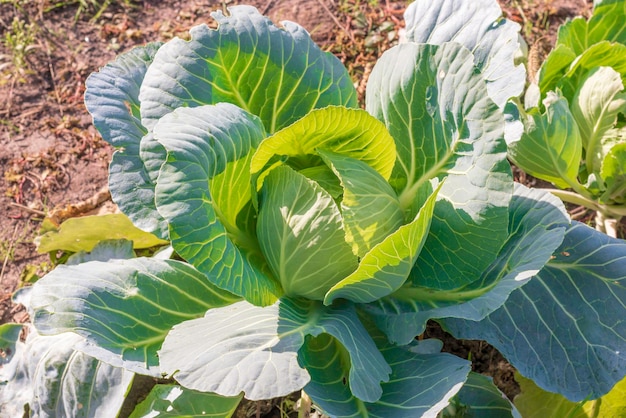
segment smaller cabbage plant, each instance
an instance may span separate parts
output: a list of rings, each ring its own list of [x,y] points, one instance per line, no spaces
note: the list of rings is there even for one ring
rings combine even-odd
[[[496,409],[503,416],[519,416],[488,378],[471,373],[471,361],[441,352],[442,341],[424,337],[427,321],[434,319],[456,337],[488,340],[526,377],[575,401],[604,395],[626,372],[625,278],[626,244],[570,220],[558,198],[513,183],[504,136],[506,100],[521,95],[525,70],[514,61],[519,49],[519,26],[504,19],[495,1],[417,0],[406,10],[407,41],[382,54],[368,80],[365,109],[358,108],[352,80],[336,57],[319,49],[299,25],[285,21],[278,27],[249,6],[237,6],[213,14],[219,28],[193,27],[188,41],[178,39],[133,49],[88,78],[85,102],[101,135],[117,149],[111,161],[109,183],[113,199],[136,226],[169,242],[174,255],[149,258],[124,253],[105,262],[83,257],[78,264],[60,266],[36,283],[26,296],[36,334],[2,372],[13,380],[3,388],[2,403],[22,409],[25,403],[40,416],[75,413],[84,393],[71,390],[84,375],[57,373],[50,397],[13,396],[26,381],[37,391],[50,392],[35,370],[57,370],[68,361],[91,361],[83,373],[93,377],[92,393],[106,392],[114,397],[141,375],[172,380],[157,386],[135,414],[151,414],[162,404],[182,415],[210,409],[215,416],[228,416],[242,397],[253,400],[269,399],[304,390],[318,408],[333,417],[431,417],[460,408],[478,413]],[[50,361],[49,340],[71,335],[58,362]],[[39,341],[46,346],[32,357],[27,350]]]
[[[593,13],[589,20],[579,17],[560,27],[556,44],[540,68],[536,82],[526,95],[525,108],[520,105],[511,112],[518,113],[524,124],[524,135],[510,141],[510,159],[529,174],[550,182],[558,188],[552,192],[563,200],[596,211],[596,228],[612,236],[617,237],[617,224],[626,213],[626,37],[622,24],[626,19],[626,2],[622,0],[604,0],[595,4]]]

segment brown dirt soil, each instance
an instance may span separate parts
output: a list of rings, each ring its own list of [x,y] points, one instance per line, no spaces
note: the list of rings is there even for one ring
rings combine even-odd
[[[27,278],[40,276],[51,268],[48,256],[38,254],[33,241],[43,218],[56,210],[67,209],[67,205],[85,201],[106,186],[108,164],[112,151],[95,130],[83,103],[84,85],[88,75],[133,46],[156,40],[166,41],[174,36],[186,37],[189,27],[210,21],[209,12],[239,2],[207,0],[115,1],[94,19],[95,10],[84,10],[77,15],[77,6],[51,8],[56,2],[49,0],[0,1],[0,39],[12,30],[13,19],[20,19],[34,36],[22,62],[17,66],[11,64],[12,51],[0,42],[0,171],[4,179],[0,182],[0,323],[27,321],[27,315],[10,301],[11,293]],[[407,3],[394,0],[251,0],[244,3],[252,4],[275,21],[292,20],[304,26],[322,47],[336,54],[348,67],[362,98],[366,80],[377,55],[394,43],[403,22],[402,15]],[[505,16],[519,23],[535,60],[539,63],[553,45],[558,25],[567,19],[580,15],[589,16],[592,0],[500,0]],[[484,344],[469,343],[472,347],[448,347],[462,356],[473,349],[473,359],[485,365],[479,371],[494,375],[494,369],[508,369],[500,364],[499,354]],[[515,389],[507,388],[508,378],[496,379],[511,397]],[[83,212],[69,207],[69,217]],[[391,29],[381,24],[386,21],[394,23]]]

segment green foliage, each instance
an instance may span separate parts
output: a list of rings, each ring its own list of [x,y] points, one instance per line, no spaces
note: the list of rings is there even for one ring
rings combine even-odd
[[[626,41],[621,25],[626,18],[626,6],[623,0],[598,2],[590,19],[578,18],[561,26],[555,47],[540,68],[536,92],[527,94],[527,109],[518,108],[525,130],[521,138],[509,138],[510,159],[522,169],[565,190],[554,193],[566,201],[583,205],[598,212],[597,228],[614,236],[616,231],[605,218],[618,220],[626,214],[626,193],[624,149],[626,138]]]
[[[21,324],[9,323],[4,324],[0,325],[0,364],[8,363],[14,355],[16,343],[19,339],[19,335],[23,327]]]
[[[440,413],[439,418],[459,418],[470,417],[493,418],[522,418],[515,408],[502,392],[496,387],[491,378],[477,373],[471,372],[464,386],[455,397],[451,400],[450,405]]]
[[[242,396],[229,398],[209,393],[201,393],[189,390],[183,387],[176,385],[156,385],[147,396],[147,398],[140,403],[130,416],[130,418],[152,417],[156,418],[175,417],[186,417],[190,418],[194,417],[227,418],[231,416],[241,400]]]
[[[212,14],[220,27],[194,27],[189,41],[176,40],[133,49],[88,79],[85,100],[97,128],[117,150],[110,165],[111,195],[135,225],[169,243],[174,253],[135,258],[129,238],[106,242],[46,275],[22,295],[41,339],[72,334],[79,355],[110,365],[120,387],[127,387],[125,373],[171,377],[177,385],[157,388],[135,413],[157,415],[186,406],[179,414],[195,414],[208,401],[218,416],[228,416],[241,396],[254,401],[282,396],[303,389],[317,406],[330,416],[409,417],[438,415],[449,405],[485,415],[493,409],[516,417],[517,412],[485,378],[470,374],[471,362],[442,352],[437,339],[415,340],[433,318],[457,335],[486,340],[499,348],[515,366],[541,385],[574,400],[602,396],[625,375],[624,305],[617,303],[610,309],[601,302],[625,298],[626,244],[569,220],[561,202],[549,194],[514,184],[507,158],[504,110],[507,100],[520,94],[525,74],[515,61],[519,27],[503,19],[495,0],[415,2],[407,10],[409,41],[386,52],[373,69],[367,89],[366,110],[356,109],[356,90],[337,58],[320,50],[298,24],[286,23],[281,29],[247,5]],[[32,383],[32,377],[19,371],[30,357],[16,355],[4,375],[12,394]],[[54,404],[51,396],[45,406],[27,392],[1,401],[18,410],[26,403],[36,414]],[[615,178],[621,174],[618,162],[605,170]],[[467,25],[467,16],[476,16],[477,5],[486,13]],[[507,68],[506,77],[494,77],[495,68]],[[73,400],[75,394],[60,392],[60,398]]]
[[[96,21],[110,6],[118,4],[127,7],[132,6],[133,0],[57,0],[53,0],[51,5],[45,10],[47,12],[57,8],[70,7],[76,7],[75,20],[76,21],[84,14],[90,14],[93,21]]]
[[[543,390],[534,384],[532,380],[516,374],[515,379],[520,385],[521,393],[515,397],[514,403],[523,416],[529,418],[558,418],[562,417],[577,418],[590,418],[621,417],[626,414],[626,378],[619,382],[606,395],[594,400],[584,400],[580,402],[571,402],[561,395]]]
[[[8,52],[6,55],[0,55],[0,72],[11,77],[23,77],[31,71],[30,65],[28,57],[36,47],[35,43],[37,36],[38,26],[34,23],[29,23],[15,16],[9,29],[4,33],[4,37],[0,40]]]
[[[26,404],[31,414],[47,417],[68,416],[74,417],[117,416],[123,401],[132,381],[133,373],[110,365],[75,349],[76,345],[82,338],[73,333],[63,333],[52,336],[40,336],[33,327],[29,327],[28,339],[23,343],[18,341],[16,351],[12,361],[0,370],[0,406],[4,416],[19,417],[24,415]]]

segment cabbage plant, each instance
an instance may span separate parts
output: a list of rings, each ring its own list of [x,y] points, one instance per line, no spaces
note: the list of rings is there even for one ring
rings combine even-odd
[[[556,45],[540,68],[536,83],[526,96],[526,108],[517,107],[525,127],[523,135],[510,141],[510,158],[521,168],[532,175],[552,183],[558,188],[552,192],[565,201],[596,211],[596,228],[614,237],[617,233],[617,223],[626,213],[626,52],[626,35],[623,30],[623,23],[626,19],[626,2],[622,0],[604,0],[595,4],[593,14],[589,20],[579,17],[560,27]]]
[[[431,318],[458,338],[483,339],[496,346],[517,369],[540,386],[575,401],[601,396],[626,374],[625,301],[626,244],[570,220],[561,202],[550,194],[514,184],[507,158],[504,111],[508,99],[521,95],[526,74],[515,60],[519,49],[519,26],[504,19],[495,1],[415,1],[406,11],[407,41],[382,54],[368,81],[365,110],[357,107],[355,86],[339,60],[317,48],[303,28],[289,21],[276,26],[250,6],[237,6],[212,14],[220,27],[199,26],[190,30],[190,39],[151,44],[128,51],[88,79],[85,102],[101,135],[117,149],[111,161],[109,183],[113,199],[135,225],[169,242],[172,250],[147,259],[120,250],[103,262],[96,257],[56,268],[21,296],[30,309],[34,328],[33,341],[21,344],[3,374],[12,381],[2,389],[4,406],[22,409],[25,403],[39,415],[77,416],[86,411],[84,393],[70,390],[91,375],[91,394],[118,394],[140,375],[171,379],[157,386],[133,416],[201,415],[229,416],[242,397],[252,400],[277,398],[302,389],[320,410],[334,417],[430,417],[462,410],[478,414],[496,411],[501,416],[519,416],[488,378],[471,373],[471,361],[441,352],[442,341],[422,337]],[[44,406],[27,393],[16,396],[22,384],[44,393],[50,392],[37,373],[46,370],[56,383]],[[78,355],[93,361],[83,374],[61,372]],[[55,362],[53,338],[73,338]],[[49,347],[28,355],[38,343]],[[107,413],[120,404],[109,400]]]

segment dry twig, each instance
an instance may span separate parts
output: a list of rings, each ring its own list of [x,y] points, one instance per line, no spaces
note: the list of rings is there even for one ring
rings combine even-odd
[[[349,29],[350,28],[343,27],[337,18],[330,10],[323,1],[324,0],[318,0],[319,3],[324,9],[329,16],[338,27],[340,29],[346,33],[351,40],[352,42],[356,43],[356,41],[353,35]]]
[[[3,280],[5,269],[8,263],[9,258],[14,245],[17,233],[18,227],[20,225],[15,225],[15,227],[5,256],[0,274],[0,282],[4,281]]]

